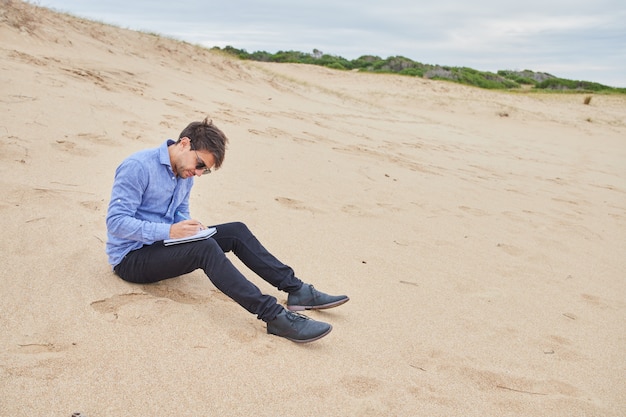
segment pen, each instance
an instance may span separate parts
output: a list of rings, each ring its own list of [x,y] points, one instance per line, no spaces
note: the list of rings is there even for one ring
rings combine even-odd
[[[190,220],[190,218],[179,211],[176,211],[176,215],[177,215],[184,220]]]
[[[178,211],[176,211],[176,215],[177,215],[184,220],[192,220],[187,216],[182,213],[183,212]],[[206,229],[205,228],[202,224],[198,222],[200,230]]]

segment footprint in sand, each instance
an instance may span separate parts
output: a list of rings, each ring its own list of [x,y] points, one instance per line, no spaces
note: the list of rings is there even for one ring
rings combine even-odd
[[[341,207],[341,211],[347,214],[354,216],[372,217],[373,215],[364,209],[363,206],[350,204],[348,204]]]
[[[227,203],[228,205],[242,210],[252,212],[252,211],[256,211],[258,210],[257,205],[255,201],[248,200],[246,201],[230,201]]]
[[[460,379],[465,379],[469,380],[470,384],[482,391],[486,391],[497,390],[515,392],[520,394],[531,395],[551,396],[558,395],[569,397],[577,397],[581,394],[577,388],[567,383],[553,379],[541,380],[524,377],[518,377],[507,374],[475,369],[467,367],[459,369],[459,373]]]
[[[590,294],[582,293],[580,296],[584,302],[594,307],[597,307],[603,309],[615,308],[616,309],[626,306],[626,303],[614,301],[602,299],[603,298]]]
[[[275,201],[288,208],[298,210],[306,210],[314,213],[319,211],[318,210],[308,206],[303,202],[298,200],[286,197],[275,197]]]
[[[117,294],[101,300],[93,301],[90,305],[96,311],[103,314],[111,321],[120,320],[127,324],[146,324],[150,322],[158,320],[158,311],[165,309],[169,300],[177,303],[197,305],[204,304],[217,300],[230,302],[232,300],[218,290],[211,290],[209,295],[206,296],[185,292],[176,288],[172,288],[166,285],[153,284],[143,286],[144,292],[137,292],[121,294]]]
[[[189,293],[179,290],[179,289],[157,284],[158,285],[146,285],[143,287],[144,291],[157,298],[165,298],[178,303],[189,304],[200,304],[210,302],[210,297]],[[214,291],[218,294],[222,294],[216,291]],[[217,295],[218,299],[219,295]]]
[[[93,309],[101,313],[117,313],[121,308],[127,304],[135,302],[152,298],[150,295],[143,293],[127,293],[125,294],[118,294],[108,298],[100,300],[95,301],[90,304]]]
[[[75,142],[67,140],[57,140],[54,144],[55,148],[63,152],[69,153],[69,154],[77,156],[90,156],[91,152],[77,145]]]
[[[89,210],[98,212],[105,205],[104,200],[98,200],[100,201],[94,200],[85,200],[87,201],[82,201],[81,200],[80,205]]]
[[[463,211],[471,214],[477,216],[483,216],[488,215],[488,213],[482,209],[474,208],[466,206],[459,206],[458,208]]]
[[[155,304],[160,300],[146,293],[128,293],[126,294],[118,294],[108,298],[92,302],[91,307],[96,311],[105,315],[109,321],[119,321],[125,324],[134,325],[144,325],[156,320],[159,315],[154,313]],[[159,301],[163,304],[163,299]]]
[[[365,376],[354,375],[352,376],[347,376],[341,379],[341,385],[348,393],[350,395],[357,398],[363,398],[376,393],[382,385],[381,381],[377,380],[377,379]]]

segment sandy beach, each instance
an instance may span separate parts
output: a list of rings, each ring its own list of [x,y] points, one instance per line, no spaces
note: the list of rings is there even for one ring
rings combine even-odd
[[[315,66],[240,61],[187,43],[80,19],[23,3],[6,0],[0,3],[1,106],[0,135],[1,248],[0,294],[0,416],[68,416],[77,411],[86,416],[496,416],[626,416],[626,96],[595,94],[586,106],[584,94],[542,94],[490,91],[418,78],[337,71]],[[118,278],[107,263],[105,218],[115,168],[127,155],[177,137],[183,127],[208,115],[231,138],[223,168],[197,180],[191,198],[191,214],[209,224],[243,220],[272,252],[295,269],[298,276],[326,292],[349,294],[350,302],[336,309],[306,314],[334,325],[331,335],[304,346],[267,334],[265,325],[217,290],[201,271],[153,285],[132,285]],[[232,259],[252,281],[284,303],[287,297]]]

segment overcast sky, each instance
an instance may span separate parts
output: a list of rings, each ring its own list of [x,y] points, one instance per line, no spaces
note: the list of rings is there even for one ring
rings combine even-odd
[[[211,0],[39,0],[34,3],[60,11],[131,29],[157,33],[209,47],[229,45],[249,52],[291,50],[307,52],[317,49],[327,54],[353,59],[363,55],[377,55],[383,58],[400,55],[421,63],[471,67],[475,69],[494,72],[501,69],[542,71],[564,78],[591,81],[618,87],[626,87],[626,0],[527,0],[523,1],[491,0],[433,0],[426,2],[418,0],[233,0],[216,2]]]

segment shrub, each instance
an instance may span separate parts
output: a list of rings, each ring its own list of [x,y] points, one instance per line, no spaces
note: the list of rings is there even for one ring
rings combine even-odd
[[[537,89],[562,91],[569,90],[596,92],[597,91],[611,91],[619,93],[626,93],[626,88],[616,89],[592,82],[567,80],[556,77],[550,74],[528,70],[519,71],[501,70],[496,73],[478,71],[472,68],[443,66],[419,63],[402,56],[392,56],[385,59],[374,55],[364,55],[351,61],[341,57],[325,54],[315,48],[312,53],[305,53],[297,51],[279,51],[274,54],[263,51],[259,51],[249,54],[244,50],[226,46],[222,51],[242,59],[269,62],[283,62],[319,65],[338,70],[345,70],[356,69],[363,72],[390,73],[439,80],[445,80],[488,89],[513,89],[518,88],[522,85],[533,85]],[[11,0],[2,0],[11,4]]]

